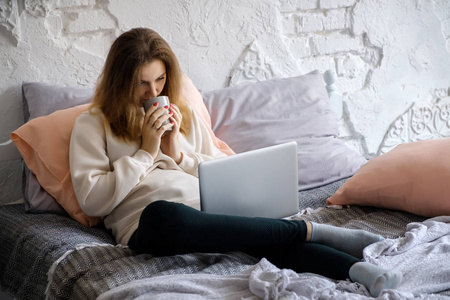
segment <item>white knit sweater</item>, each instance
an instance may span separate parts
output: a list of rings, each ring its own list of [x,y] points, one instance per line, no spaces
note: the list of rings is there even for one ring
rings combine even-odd
[[[147,152],[140,149],[140,143],[128,143],[116,137],[113,133],[103,114],[97,109],[93,109],[93,113],[86,111],[77,118],[71,137],[70,148],[70,167],[72,179],[77,199],[82,210],[89,216],[98,216],[103,218],[106,228],[111,229],[118,243],[126,245],[134,231],[137,229],[140,215],[144,208],[150,203],[157,200],[164,200],[184,203],[199,208],[198,164],[203,161],[226,156],[215,147],[207,129],[192,109],[192,132],[187,136],[180,134],[179,142],[183,156],[181,163],[177,164],[171,158],[160,151],[155,159]]]

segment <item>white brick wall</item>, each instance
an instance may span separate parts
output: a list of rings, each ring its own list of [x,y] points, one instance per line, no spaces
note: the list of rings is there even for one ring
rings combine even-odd
[[[284,34],[305,34],[325,31],[329,31],[345,29],[350,27],[350,16],[349,9],[342,9],[322,10],[302,11],[283,15],[282,26]]]
[[[306,12],[297,15],[299,20],[300,20],[297,25],[297,32],[300,33],[327,31],[343,29],[350,27],[349,20],[349,12],[345,9],[334,9],[332,10],[319,11],[311,12]]]
[[[341,121],[342,133],[348,144],[370,156],[376,152],[386,131],[395,118],[413,104],[448,95],[450,86],[450,8],[448,0],[245,0],[198,0],[194,1],[160,0],[34,0],[23,2],[25,7],[19,7],[16,1],[4,1],[0,17],[0,67],[4,74],[0,79],[0,142],[8,139],[10,132],[21,125],[21,102],[20,85],[23,80],[35,80],[67,85],[94,85],[111,42],[122,32],[133,27],[143,26],[155,29],[168,40],[179,57],[183,69],[201,90],[220,88],[238,81],[239,74],[251,74],[244,78],[249,80],[274,76],[291,76],[317,69],[321,70],[334,69],[338,75],[338,85],[344,93],[345,114]],[[249,56],[258,57],[260,62],[252,61]],[[259,70],[253,76],[249,69]]]
[[[117,26],[115,22],[107,12],[102,9],[97,9],[95,10],[84,11],[76,12],[64,12],[62,16],[63,20],[68,20],[64,29],[67,33],[80,33],[113,29]]]
[[[287,38],[286,37],[285,42],[288,48],[289,53],[291,53],[294,57],[299,58],[306,58],[310,56],[311,56],[311,52],[310,39],[309,37],[303,37],[299,36],[297,37]]]
[[[318,1],[316,0],[281,0],[280,3],[280,9],[279,7],[280,12],[294,12],[300,10],[309,10],[318,8]]]
[[[313,54],[327,55],[336,53],[345,52],[364,52],[364,44],[361,36],[352,37],[348,35],[337,35],[335,36],[328,36],[318,37],[313,40]]]
[[[320,0],[320,8],[323,9],[329,9],[336,8],[349,7],[353,6],[358,1],[356,0]]]
[[[444,36],[448,39],[450,38],[450,19],[449,19],[442,21],[442,32]]]
[[[78,7],[93,6],[96,4],[96,0],[56,0],[58,1],[54,1],[54,7],[57,8],[69,8]]]

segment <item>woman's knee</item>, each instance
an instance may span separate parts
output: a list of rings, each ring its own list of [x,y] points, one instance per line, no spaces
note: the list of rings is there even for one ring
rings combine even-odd
[[[146,206],[145,211],[149,211],[150,213],[154,212],[158,213],[162,211],[164,211],[170,208],[170,207],[173,203],[168,201],[162,200],[158,200],[152,202]]]
[[[190,220],[189,214],[190,213],[186,211],[190,208],[182,204],[178,203],[160,200],[149,203],[142,213],[140,222],[148,224],[155,228],[165,228],[168,230],[175,230]]]
[[[174,203],[168,201],[162,200],[158,200],[153,202],[146,206],[146,207],[142,213],[142,217],[143,217],[148,220],[153,220],[164,221],[170,218],[173,213],[174,210],[173,205]]]
[[[137,233],[139,238],[144,242],[146,251],[156,255],[164,255],[184,253],[188,250],[183,249],[196,231],[194,227],[190,225],[192,213],[191,208],[179,203],[175,203],[166,201],[155,201],[148,205],[143,211]]]

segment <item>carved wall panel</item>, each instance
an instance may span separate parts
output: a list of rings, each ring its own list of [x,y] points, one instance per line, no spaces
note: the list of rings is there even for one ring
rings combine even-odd
[[[6,0],[0,0],[0,26],[2,30],[6,30],[9,34],[11,36],[15,38],[17,43],[18,38],[16,33],[17,31],[18,23],[17,25],[18,21],[17,15],[18,15],[17,7],[17,3],[16,1]]]
[[[260,48],[257,43],[258,42],[253,42],[240,57],[231,71],[231,78],[229,86],[233,86],[243,84],[272,79],[278,74],[281,72],[276,70],[274,65],[272,64],[267,56]]]
[[[45,16],[47,11],[47,7],[43,0],[24,0],[24,7],[27,12],[32,15],[36,17],[43,17]]]
[[[399,144],[424,140],[438,139],[450,137],[450,97],[448,97],[446,103],[430,105],[415,105],[408,110],[394,121],[387,132],[378,152],[378,155],[383,154],[392,149]]]

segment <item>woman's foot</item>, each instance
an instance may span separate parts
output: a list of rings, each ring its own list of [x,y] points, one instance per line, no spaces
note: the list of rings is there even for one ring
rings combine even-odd
[[[387,289],[396,289],[400,284],[402,280],[402,273],[398,271],[394,270],[387,270],[377,266],[371,264],[366,262],[360,262],[355,264],[350,268],[349,273],[350,279],[353,281],[359,282],[365,285],[368,289],[373,297],[378,297],[382,290]]]
[[[396,289],[400,284],[402,280],[402,273],[397,271],[388,271],[378,276],[370,289],[370,292],[373,297],[378,297],[382,290],[387,289]]]

